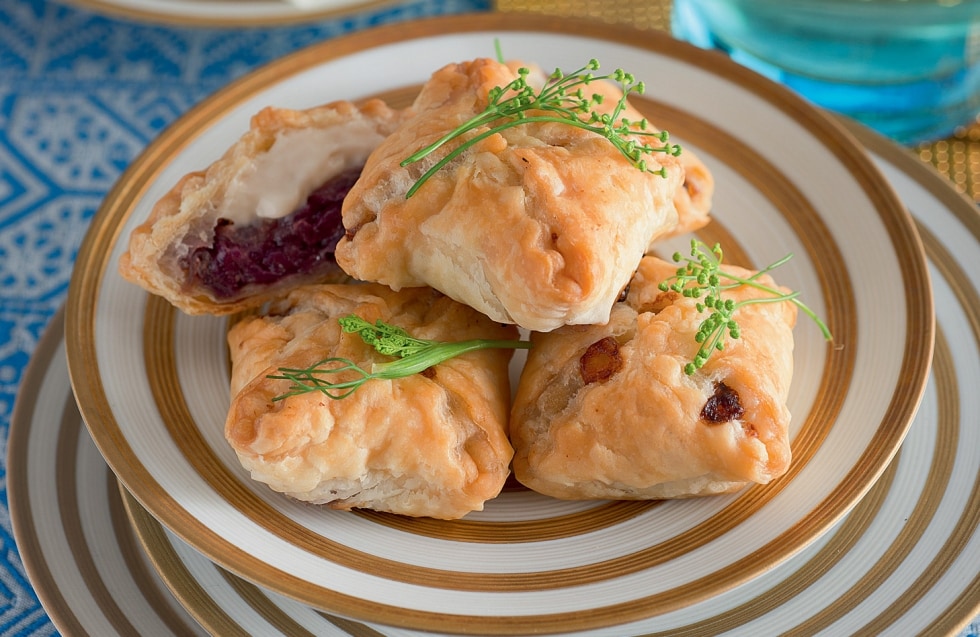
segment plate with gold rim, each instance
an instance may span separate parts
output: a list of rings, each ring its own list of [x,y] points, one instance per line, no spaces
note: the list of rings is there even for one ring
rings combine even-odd
[[[140,504],[181,540],[244,579],[331,614],[411,629],[512,634],[592,629],[646,619],[691,606],[759,577],[818,539],[860,501],[886,468],[905,436],[924,393],[933,351],[934,321],[929,277],[919,235],[909,214],[871,160],[843,127],[790,93],[720,57],[657,34],[575,20],[495,14],[425,20],[367,31],[319,44],[274,62],[222,90],[177,121],[135,161],[105,199],[80,250],[69,293],[67,349],[73,387],[92,437],[115,473]],[[761,266],[791,252],[796,256],[780,270],[779,282],[801,291],[835,335],[828,344],[814,325],[798,324],[791,394],[793,465],[783,479],[726,496],[671,502],[565,502],[513,487],[464,520],[448,522],[326,510],[292,502],[250,481],[222,436],[228,401],[226,319],[186,316],[120,279],[115,267],[130,231],[181,175],[209,164],[247,128],[249,117],[268,104],[300,109],[336,99],[405,98],[435,70],[448,62],[493,55],[496,41],[508,57],[532,61],[546,68],[581,66],[583,55],[632,72],[648,86],[639,106],[651,121],[700,154],[718,181],[713,222],[699,235],[721,239],[742,265]]]
[[[657,635],[802,634],[957,635],[980,620],[980,467],[980,432],[973,423],[980,399],[971,389],[980,381],[980,289],[969,273],[980,265],[980,210],[905,149],[858,125],[848,124],[917,218],[935,287],[937,330],[935,356],[923,401],[898,454],[862,500],[827,533],[764,575],[704,601],[631,624],[572,633],[581,636]],[[124,491],[124,503],[142,544],[179,599],[212,630],[235,617],[248,617],[250,625],[267,627],[272,635],[301,624],[320,634],[338,626],[336,620],[276,593],[238,580],[170,533]],[[377,626],[340,624],[349,635],[421,635]]]
[[[980,581],[970,575],[980,571],[980,510],[976,505],[979,497],[980,449],[971,420],[977,398],[969,391],[980,379],[980,292],[966,271],[980,259],[980,212],[941,177],[899,147],[862,129],[854,128],[918,219],[926,235],[926,248],[936,284],[938,347],[923,403],[895,460],[852,512],[814,543],[764,576],[708,601],[631,626],[631,633],[718,634],[758,626],[769,631],[901,634],[957,634],[980,615]],[[18,549],[35,589],[60,631],[105,635],[131,633],[134,625],[151,634],[196,635],[192,615],[212,634],[266,634],[411,635],[408,631],[348,621],[322,612],[231,575],[168,531],[120,487],[84,428],[71,393],[65,357],[63,313],[53,319],[33,356],[16,403],[8,449],[8,496]],[[166,584],[190,612],[182,613],[166,595]],[[153,566],[138,557],[142,545]],[[973,345],[950,348],[950,343]]]
[[[70,387],[64,342],[64,309],[55,314],[37,345],[25,374],[15,402],[7,448],[6,489],[17,552],[40,602],[57,630],[64,635],[128,636],[133,634],[199,636],[208,634],[174,598],[141,547],[119,495],[118,482],[95,447],[81,419]]]

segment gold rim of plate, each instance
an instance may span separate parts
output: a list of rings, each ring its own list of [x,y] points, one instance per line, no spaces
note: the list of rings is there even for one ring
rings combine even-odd
[[[80,249],[68,299],[66,341],[70,373],[80,410],[101,452],[129,491],[170,529],[212,559],[251,580],[310,605],[344,615],[417,628],[470,632],[489,629],[502,633],[567,630],[612,625],[665,612],[714,596],[766,571],[821,535],[859,502],[883,472],[903,440],[924,391],[932,354],[935,325],[923,247],[910,216],[851,136],[844,129],[785,90],[710,53],[677,42],[666,36],[589,22],[548,17],[486,14],[430,19],[367,31],[310,47],[271,64],[234,83],[187,113],[142,153],[108,195]],[[211,123],[240,103],[284,79],[325,62],[374,47],[446,33],[469,33],[479,31],[527,31],[588,36],[669,55],[701,69],[724,69],[726,79],[759,96],[816,135],[854,177],[879,214],[901,263],[899,274],[908,289],[922,292],[905,294],[906,335],[896,391],[861,458],[832,495],[763,549],[728,567],[669,590],[597,609],[507,617],[491,617],[415,611],[315,587],[239,550],[212,529],[205,528],[164,491],[131,451],[108,401],[96,357],[96,308],[113,249],[136,203],[167,163]],[[407,565],[353,551],[281,516],[212,459],[184,402],[173,354],[176,313],[159,299],[147,301],[144,347],[157,407],[198,477],[258,524],[319,555],[328,554],[336,563],[392,580],[465,591],[533,591],[589,583],[658,565],[717,539],[754,514],[802,470],[817,451],[839,413],[855,369],[856,348],[828,346],[817,398],[794,440],[794,463],[789,476],[765,487],[749,489],[691,532],[598,565],[530,573],[472,574]],[[831,232],[795,186],[761,156],[714,125],[654,102],[658,125],[679,131],[713,154],[741,161],[740,175],[773,201],[802,243],[817,272],[835,339],[854,344],[858,330],[851,280]],[[495,532],[492,526],[413,524],[411,532],[453,540],[484,541]],[[594,530],[603,517],[582,514],[564,532],[575,534]],[[704,232],[709,236],[730,236],[719,221]],[[382,522],[404,531],[405,521],[388,518]],[[626,505],[640,513],[656,504]]]

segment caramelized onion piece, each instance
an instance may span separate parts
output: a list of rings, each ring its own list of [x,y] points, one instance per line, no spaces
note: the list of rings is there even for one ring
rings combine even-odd
[[[657,314],[673,304],[681,298],[681,294],[675,291],[671,290],[659,294],[651,301],[637,308],[637,313],[648,313]]]
[[[598,341],[589,346],[580,358],[580,373],[585,384],[606,381],[622,368],[623,364],[618,344],[614,338],[609,336]]]
[[[701,419],[710,423],[720,423],[729,422],[741,418],[744,413],[744,409],[740,403],[739,393],[722,382],[716,382],[714,388],[714,393],[707,401],[701,411]]]

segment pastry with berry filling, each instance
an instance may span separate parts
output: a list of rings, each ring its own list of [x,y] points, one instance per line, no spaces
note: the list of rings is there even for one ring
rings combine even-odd
[[[798,310],[768,273],[760,274],[730,265],[723,271],[753,283],[722,287],[722,296],[739,328],[733,336],[728,318],[717,323],[705,322],[712,310],[700,306],[706,297],[694,298],[677,288],[659,286],[675,275],[678,265],[650,256],[643,259],[624,301],[616,304],[606,325],[564,327],[547,334],[532,334],[533,344],[516,391],[510,423],[515,478],[533,490],[563,499],[664,499],[727,493],[751,483],[765,484],[787,472],[791,458],[787,398],[793,371],[793,330]],[[715,336],[723,340],[723,349],[713,347]],[[734,283],[722,275],[719,285]],[[700,330],[708,339],[695,338]]]
[[[258,305],[292,287],[312,282],[337,282],[348,278],[335,263],[334,250],[343,230],[340,213],[341,202],[358,177],[369,153],[398,125],[402,115],[377,99],[358,104],[342,101],[301,110],[266,107],[252,118],[250,129],[219,159],[204,170],[188,173],[154,207],[148,219],[133,231],[119,266],[120,274],[190,314],[227,314]]]

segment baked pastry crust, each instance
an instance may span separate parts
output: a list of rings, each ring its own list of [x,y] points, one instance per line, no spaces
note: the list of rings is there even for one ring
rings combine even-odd
[[[737,311],[741,337],[727,340],[723,351],[715,351],[701,370],[688,377],[683,369],[700,347],[693,337],[705,315],[697,311],[694,300],[673,292],[661,293],[657,286],[676,271],[676,264],[646,256],[632,282],[626,302],[616,304],[608,325],[571,327],[532,336],[533,344],[515,394],[510,426],[515,478],[533,490],[564,499],[654,499],[687,497],[730,492],[751,483],[768,483],[788,470],[791,456],[789,437],[790,413],[786,404],[793,368],[793,329],[797,308],[789,302],[747,305]],[[744,413],[714,422],[705,418],[704,408],[719,391],[720,384],[733,390]],[[725,298],[737,300],[765,294],[745,285],[726,292]],[[599,352],[591,365],[588,349],[611,338],[613,351]],[[749,271],[726,265],[733,274]],[[774,284],[766,274],[759,281]]]
[[[360,178],[344,202],[343,216],[347,234],[337,246],[337,261],[353,278],[383,283],[397,289],[427,284],[497,320],[544,332],[566,324],[602,323],[654,237],[675,228],[678,220],[672,199],[684,175],[679,159],[659,152],[653,159],[666,167],[666,178],[637,170],[602,136],[562,123],[526,123],[488,137],[432,176],[410,199],[405,195],[420,175],[462,141],[453,141],[420,162],[402,168],[401,161],[485,109],[490,88],[509,84],[517,75],[510,67],[492,60],[480,59],[440,68],[423,87],[412,108],[415,113],[372,153]]]
[[[650,248],[653,252],[655,242],[695,231],[710,223],[715,187],[714,176],[699,155],[682,143],[682,150],[678,156],[683,172],[683,180],[680,188],[676,189],[673,202],[677,215],[677,224],[652,238]],[[591,91],[604,95],[602,103],[597,106],[597,111],[611,114],[622,97],[622,90],[617,86],[608,82],[590,84]],[[627,102],[621,116],[634,122],[648,117],[631,103]],[[539,69],[533,69],[540,83],[545,81]],[[648,123],[648,129],[657,129]]]
[[[360,104],[340,101],[303,110],[266,107],[252,118],[249,130],[217,160],[205,169],[188,173],[155,204],[148,218],[131,233],[127,250],[120,259],[119,270],[123,277],[164,298],[188,314],[229,314],[259,305],[290,288],[313,282],[337,282],[349,278],[331,261],[320,264],[312,272],[291,274],[270,284],[249,284],[231,296],[220,296],[190,276],[182,260],[196,248],[213,245],[218,219],[228,219],[243,227],[266,218],[280,218],[303,204],[314,189],[345,170],[360,168],[371,150],[396,127],[402,115],[376,99]]]
[[[508,367],[512,350],[480,350],[455,357],[423,373],[391,381],[370,380],[344,399],[334,400],[314,390],[273,402],[291,383],[266,377],[282,367],[305,369],[328,357],[344,357],[369,370],[373,362],[387,360],[354,334],[342,334],[336,318],[353,313],[372,323],[380,319],[403,328],[417,338],[452,341],[475,338],[516,339],[517,329],[496,324],[475,311],[425,287],[396,291],[374,284],[304,286],[271,304],[267,314],[242,319],[229,330],[228,341],[232,364],[231,403],[225,429],[226,438],[253,478],[295,498],[340,509],[364,508],[406,515],[453,519],[483,508],[484,502],[498,495],[506,480],[513,451],[506,435],[510,390]]]
[[[678,225],[672,230],[657,239],[663,239],[693,232],[705,226],[710,222],[715,189],[714,175],[698,154],[686,146],[682,146],[682,151],[678,157],[684,169],[684,179],[681,186],[676,192],[673,201],[678,217]]]

